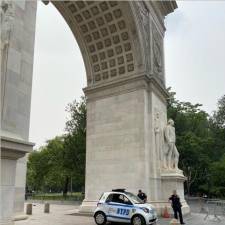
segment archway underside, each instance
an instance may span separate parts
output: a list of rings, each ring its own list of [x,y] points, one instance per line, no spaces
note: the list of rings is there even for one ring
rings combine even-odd
[[[109,1],[75,1],[77,2],[67,1],[62,2],[58,1],[54,1],[53,3],[63,16],[67,22],[75,36],[80,47],[83,57],[86,69],[88,86],[97,85],[118,79],[118,77],[130,76],[134,74],[136,70],[135,58],[133,48],[131,29],[130,24],[127,23],[127,17],[129,14],[129,3],[125,2]]]

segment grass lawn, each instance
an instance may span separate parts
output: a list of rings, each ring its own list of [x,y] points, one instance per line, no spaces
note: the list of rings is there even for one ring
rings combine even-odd
[[[84,199],[84,195],[80,192],[76,192],[72,193],[68,193],[67,196],[63,196],[63,194],[61,193],[41,193],[33,194],[29,196],[28,195],[28,199],[39,200],[50,200],[67,201],[82,201]]]

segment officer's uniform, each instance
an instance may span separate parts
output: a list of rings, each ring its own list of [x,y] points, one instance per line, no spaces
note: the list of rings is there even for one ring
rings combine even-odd
[[[174,216],[177,220],[178,219],[178,215],[176,214],[179,214],[180,224],[184,224],[183,219],[182,212],[181,208],[182,206],[180,202],[180,199],[178,195],[173,195],[168,199],[172,201],[172,207],[174,212]]]
[[[138,193],[138,197],[143,201],[146,201],[147,197],[147,195],[146,194],[142,192],[143,193]]]

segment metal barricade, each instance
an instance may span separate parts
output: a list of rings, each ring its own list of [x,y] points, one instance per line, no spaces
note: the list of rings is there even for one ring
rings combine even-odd
[[[220,200],[216,199],[209,199],[211,200],[207,200],[206,205],[206,215],[204,219],[205,220],[211,215],[215,216],[214,217],[217,221],[221,221],[220,217],[218,216],[225,216],[225,201]]]

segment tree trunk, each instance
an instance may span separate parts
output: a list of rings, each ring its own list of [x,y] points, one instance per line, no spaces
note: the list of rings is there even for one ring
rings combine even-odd
[[[67,196],[69,181],[69,177],[67,176],[65,180],[63,192],[63,196],[66,197]]]
[[[187,182],[187,192],[189,198],[190,196],[190,182],[187,180],[186,184]]]

